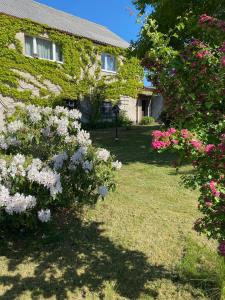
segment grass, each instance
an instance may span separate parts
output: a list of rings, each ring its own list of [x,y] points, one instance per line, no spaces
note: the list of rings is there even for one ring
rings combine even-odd
[[[119,129],[120,140],[114,142],[114,129],[97,130],[91,133],[96,145],[110,149],[124,165],[118,176],[118,188],[116,192],[109,195],[106,200],[98,203],[95,209],[87,210],[82,221],[74,217],[72,212],[61,212],[54,223],[48,229],[45,234],[40,231],[32,235],[22,232],[18,235],[2,233],[0,243],[0,299],[71,299],[75,300],[84,299],[102,299],[111,300],[134,299],[219,299],[224,280],[225,268],[224,263],[215,253],[215,245],[198,236],[192,229],[193,223],[198,216],[196,207],[197,203],[197,193],[186,189],[179,185],[181,175],[191,171],[188,166],[182,168],[177,175],[171,165],[174,157],[168,154],[159,155],[150,151],[150,133],[153,127],[135,127],[130,130]]]

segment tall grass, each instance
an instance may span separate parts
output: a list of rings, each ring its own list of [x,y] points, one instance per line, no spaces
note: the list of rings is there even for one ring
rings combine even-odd
[[[205,291],[207,295],[210,299],[218,299],[225,300],[225,260],[216,253],[208,247],[201,246],[199,245],[191,239],[187,239],[187,244],[182,261],[178,268],[178,272],[181,279],[187,282],[192,281],[192,284],[195,285]]]

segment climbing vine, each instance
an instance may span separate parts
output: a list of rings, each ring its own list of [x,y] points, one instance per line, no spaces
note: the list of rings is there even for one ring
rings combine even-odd
[[[75,101],[81,97],[89,94],[98,95],[98,99],[105,99],[113,101],[118,101],[121,95],[133,97],[136,97],[142,86],[143,70],[136,57],[132,57],[129,50],[108,46],[98,45],[89,40],[64,33],[44,25],[39,24],[27,19],[20,19],[1,14],[0,17],[0,62],[1,66],[0,73],[0,93],[5,97],[10,97],[16,100],[21,100],[42,105],[56,105],[66,99]],[[19,33],[25,33],[32,36],[48,36],[49,40],[61,45],[63,54],[63,64],[46,60],[31,58],[24,55],[23,45],[18,37]],[[101,73],[101,53],[103,52],[115,55],[117,60],[117,73],[112,77]],[[58,88],[58,93],[54,93],[48,86],[49,82]],[[27,88],[21,88],[21,81],[26,83]]]

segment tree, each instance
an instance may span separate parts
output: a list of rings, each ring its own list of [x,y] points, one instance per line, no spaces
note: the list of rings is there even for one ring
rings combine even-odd
[[[160,32],[167,33],[170,28],[174,28],[178,22],[177,17],[184,17],[189,11],[194,16],[195,22],[201,14],[207,14],[221,19],[225,18],[225,0],[183,0],[179,1],[175,0],[133,0],[133,2],[142,15],[146,10],[146,8],[149,4],[153,7],[153,11],[150,15],[150,17],[155,19],[158,23]]]

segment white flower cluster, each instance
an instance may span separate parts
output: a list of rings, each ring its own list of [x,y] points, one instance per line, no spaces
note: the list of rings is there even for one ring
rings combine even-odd
[[[54,155],[52,160],[54,164],[54,168],[55,170],[60,169],[63,167],[63,163],[68,159],[68,156],[66,152],[62,152],[64,153],[60,153],[56,155]]]
[[[32,182],[35,182],[45,187],[50,190],[51,197],[55,197],[58,193],[62,193],[62,187],[60,178],[60,174],[57,173],[53,171],[48,167],[41,168],[41,161],[35,159],[28,168],[27,175],[28,180]]]
[[[31,209],[36,206],[36,198],[33,196],[26,196],[23,194],[16,193],[16,194],[12,196],[9,191],[5,186],[1,185],[0,186],[0,207],[4,208],[7,213],[11,215],[15,213],[16,214],[20,214],[24,212],[29,209]]]
[[[15,120],[17,121],[14,121],[8,124],[8,125],[7,129],[9,133],[15,133],[23,128],[24,126],[23,122],[19,120]]]
[[[70,160],[71,160],[70,167],[70,169],[75,169],[77,165],[82,164],[84,162],[84,158],[87,153],[87,147],[80,147],[72,156]]]
[[[106,162],[108,160],[110,156],[110,152],[108,150],[101,148],[99,150],[98,148],[97,154],[97,158],[101,160]]]
[[[38,211],[38,219],[43,223],[49,222],[51,217],[51,213],[49,209],[45,210],[41,209],[43,210]]]
[[[25,107],[26,111],[28,112],[28,116],[29,116],[31,122],[35,124],[36,123],[40,122],[42,120],[42,116],[41,113],[40,108],[36,107],[38,106],[33,105],[29,105]]]
[[[18,119],[12,122],[9,122],[5,130],[0,132],[0,148],[4,150],[8,149],[10,145],[16,146],[20,144],[20,141],[16,138],[15,134],[23,128],[27,131],[33,126],[36,126],[35,129],[40,128],[40,134],[46,138],[50,138],[56,135],[61,138],[62,138],[65,143],[77,143],[81,146],[87,146],[91,144],[90,135],[89,133],[81,129],[81,126],[78,120],[81,118],[81,114],[77,109],[72,110],[59,106],[54,109],[47,107],[40,107],[33,105],[24,106],[22,103],[16,103],[14,106],[23,111],[24,124],[20,119],[20,115],[18,112]],[[33,136],[27,134],[28,139],[32,140]],[[27,114],[25,118],[24,112]]]
[[[122,163],[117,160],[118,161],[112,162],[112,167],[116,170],[118,170],[122,168]]]

